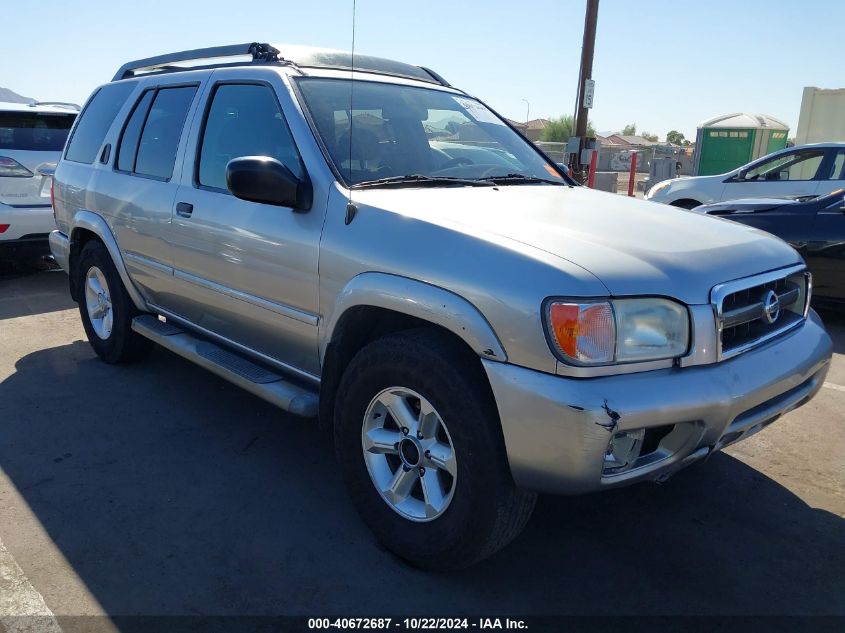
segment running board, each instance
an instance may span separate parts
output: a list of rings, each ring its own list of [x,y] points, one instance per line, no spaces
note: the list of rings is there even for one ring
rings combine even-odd
[[[132,329],[138,334],[179,355],[259,397],[293,414],[305,417],[316,417],[318,410],[318,394],[294,383],[282,376],[220,346],[198,337],[176,325],[164,322],[152,315],[141,315],[132,320]]]

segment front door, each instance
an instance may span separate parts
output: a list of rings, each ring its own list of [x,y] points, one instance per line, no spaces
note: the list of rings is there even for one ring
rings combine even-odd
[[[301,180],[308,178],[273,85],[265,80],[221,80],[211,86],[203,122],[199,122],[194,158],[186,158],[185,173],[175,201],[172,230],[175,276],[181,287],[181,296],[175,298],[174,312],[201,328],[270,359],[313,375],[319,372],[317,345],[318,303],[318,249],[325,207],[317,202],[307,211],[246,201],[234,197],[227,189],[225,173],[227,162],[241,156],[268,156],[278,159]]]

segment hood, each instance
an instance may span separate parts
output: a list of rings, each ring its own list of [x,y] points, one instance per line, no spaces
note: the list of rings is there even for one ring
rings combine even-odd
[[[800,255],[784,242],[762,231],[702,214],[580,187],[522,185],[493,187],[377,189],[355,191],[353,197],[357,203],[412,217],[482,238],[494,236],[527,245],[571,262],[589,271],[599,279],[613,296],[648,294],[673,297],[689,304],[709,303],[709,290],[713,285],[801,262]]]

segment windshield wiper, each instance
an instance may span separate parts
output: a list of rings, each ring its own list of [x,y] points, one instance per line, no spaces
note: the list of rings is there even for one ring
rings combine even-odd
[[[567,186],[566,182],[562,180],[553,180],[517,173],[509,173],[509,174],[498,176],[488,176],[487,179],[497,184],[527,184],[540,183]]]
[[[421,174],[408,174],[410,175],[389,177],[358,183],[351,186],[356,189],[363,188],[386,186],[416,185],[425,186],[459,185],[460,186],[493,186],[496,184],[490,180],[478,179],[470,179],[441,176],[428,176]]]

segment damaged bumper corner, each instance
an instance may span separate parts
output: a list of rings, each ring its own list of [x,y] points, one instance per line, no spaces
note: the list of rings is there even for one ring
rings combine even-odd
[[[761,347],[722,363],[586,379],[565,378],[503,363],[481,359],[497,401],[510,468],[518,486],[540,492],[564,494],[583,493],[645,480],[662,480],[687,465],[734,442],[745,438],[812,398],[824,382],[832,352],[832,343],[814,312],[800,329]],[[653,451],[637,460],[631,469],[612,475],[603,474],[604,458],[610,440],[616,432],[660,428],[670,429]]]

